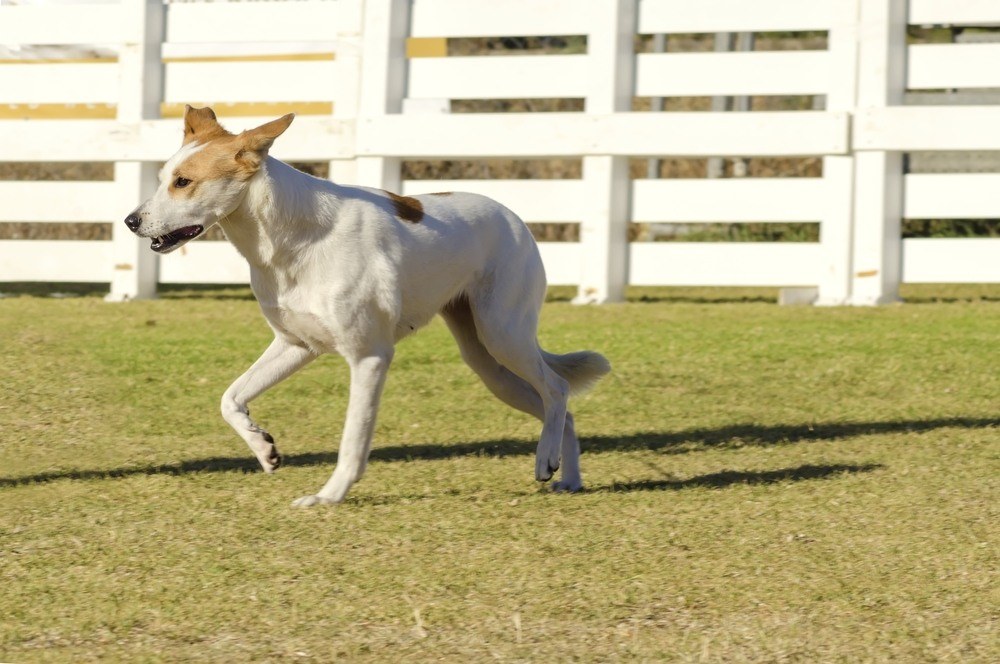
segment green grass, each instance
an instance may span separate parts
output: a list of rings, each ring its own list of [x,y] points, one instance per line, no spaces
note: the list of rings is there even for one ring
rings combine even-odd
[[[431,661],[604,661],[997,662],[1000,439],[1000,307],[994,291],[927,290],[917,304],[871,309],[777,308],[767,292],[717,298],[662,289],[627,304],[580,308],[556,300],[543,310],[542,342],[554,352],[593,347],[609,356],[615,371],[591,393],[574,400],[588,491],[577,495],[549,495],[532,480],[537,424],[495,402],[462,363],[439,322],[400,346],[387,386],[369,471],[342,506],[292,510],[290,500],[316,490],[331,472],[346,399],[346,371],[339,358],[324,358],[255,402],[254,414],[275,436],[288,464],[272,477],[257,472],[251,454],[217,414],[220,394],[269,342],[268,330],[245,290],[175,292],[158,301],[110,305],[96,297],[0,299],[0,460],[0,661]]]

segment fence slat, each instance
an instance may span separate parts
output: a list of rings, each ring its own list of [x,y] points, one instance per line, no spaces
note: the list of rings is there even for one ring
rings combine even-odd
[[[171,3],[167,15],[167,42],[210,42],[231,41],[235,42],[274,41],[327,41],[339,34],[357,33],[360,27],[359,3],[325,1],[285,2],[271,1],[236,3]]]
[[[854,117],[854,148],[858,150],[939,151],[971,150],[975,151],[1000,150],[1000,124],[997,120],[997,109],[990,106],[909,107],[896,106],[880,108],[861,108]]]
[[[578,222],[582,218],[584,186],[582,180],[499,180],[408,180],[403,182],[402,192],[406,195],[422,194],[446,191],[461,191],[481,194],[501,202],[526,221],[540,223]]]
[[[1000,218],[1000,174],[992,173],[937,173],[933,174],[909,174],[904,177],[904,217],[911,219],[977,219]]]
[[[413,0],[411,12],[411,36],[416,37],[548,36],[587,34],[594,25],[594,3],[575,0],[506,0],[499,2],[492,0]]]
[[[487,98],[552,98],[585,96],[588,88],[588,56],[578,55],[551,55],[542,56],[417,58],[410,61],[408,96],[414,98],[476,99]]]
[[[245,102],[330,101],[337,93],[337,88],[344,75],[335,60],[322,61],[232,62],[172,62],[166,64],[165,100],[169,102],[209,101],[220,102]],[[324,81],[321,86],[316,81]]]
[[[397,155],[404,158],[449,158],[453,157],[598,155],[655,156],[813,155],[846,153],[848,145],[848,114],[823,112],[685,113],[623,113],[608,115],[563,113],[521,114],[399,115],[358,119],[358,150],[361,155]]]
[[[629,283],[635,285],[720,286],[816,286],[820,280],[821,252],[819,243],[719,243],[637,242],[629,244]]]
[[[5,161],[103,161],[128,160],[163,161],[179,149],[182,136],[182,123],[177,119],[122,123],[110,120],[69,120],[0,122],[0,143],[3,147]],[[315,161],[353,155],[353,123],[322,116],[303,116],[297,118],[272,150],[273,155],[286,160]],[[254,117],[221,118],[226,127],[234,132],[256,126],[274,118]]]
[[[983,65],[1000,61],[1000,44],[987,43],[985,44],[926,44],[910,46],[907,67],[907,86],[911,89],[986,88],[1000,88],[1000,72],[997,67]]]
[[[1000,254],[1000,238],[914,238],[903,240],[902,279],[904,283],[1000,283],[1000,263],[997,259]]]
[[[118,43],[126,40],[127,31],[121,19],[120,6],[104,4],[64,5],[6,6],[0,8],[0,44],[42,44],[49,45]]]
[[[73,282],[90,283],[111,282],[113,266],[111,242],[104,241],[0,240],[0,282]]]
[[[118,65],[114,63],[75,63],[69,64],[47,63],[43,64],[0,64],[0,103],[40,104],[59,103],[73,104],[112,103],[118,100]]]
[[[646,34],[665,33],[700,33],[825,30],[831,27],[833,14],[832,4],[841,0],[755,0],[751,2],[743,0],[654,0],[642,0],[639,5],[638,32]]]
[[[825,93],[830,85],[831,77],[829,52],[824,51],[791,51],[787,52],[730,52],[641,54],[637,56],[637,82],[636,95],[641,96],[700,96],[745,94],[750,95],[808,95]],[[767,76],[760,76],[761,71],[768,71]]]
[[[992,0],[910,0],[909,13],[909,23],[917,25],[932,25],[936,24],[981,26],[1000,26],[1000,4]]]
[[[823,216],[826,206],[824,196],[824,180],[820,178],[735,178],[731,179],[666,179],[634,180],[632,186],[632,220],[636,222],[676,222],[680,223],[739,222],[790,222],[819,221]]]
[[[119,209],[116,199],[118,194],[116,182],[5,181],[0,183],[0,222],[105,222],[124,217],[128,210]]]

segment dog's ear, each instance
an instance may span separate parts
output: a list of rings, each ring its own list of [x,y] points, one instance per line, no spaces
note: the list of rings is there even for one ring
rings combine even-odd
[[[237,161],[241,164],[251,173],[256,171],[275,139],[286,130],[294,118],[294,114],[288,114],[253,129],[242,132],[239,136],[239,150],[235,156]]]
[[[189,105],[185,105],[184,122],[184,137],[182,146],[196,140],[204,141],[214,137],[229,134],[218,122],[215,113],[210,107],[194,108]]]
[[[253,129],[243,132],[240,136],[243,150],[261,153],[266,152],[271,146],[276,138],[282,134],[290,125],[295,117],[294,113],[290,113]]]

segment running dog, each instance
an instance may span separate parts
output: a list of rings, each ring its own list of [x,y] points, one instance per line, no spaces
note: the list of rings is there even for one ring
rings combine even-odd
[[[183,147],[161,168],[157,192],[124,219],[129,230],[151,241],[151,249],[165,255],[219,224],[232,244],[249,263],[252,289],[275,338],[258,360],[224,392],[221,405],[222,416],[248,444],[265,472],[271,473],[282,463],[273,438],[250,418],[247,403],[322,354],[339,352],[350,366],[350,396],[337,464],[331,477],[317,493],[295,500],[297,507],[340,502],[365,471],[383,384],[397,343],[440,313],[457,342],[464,360],[500,400],[543,421],[535,462],[535,479],[546,482],[561,465],[561,479],[552,486],[559,491],[580,491],[579,444],[567,405],[569,393],[588,387],[611,369],[606,359],[596,352],[582,351],[560,355],[541,350],[535,334],[547,284],[538,249],[525,223],[506,207],[481,195],[455,192],[405,197],[377,189],[343,185],[307,175],[267,154],[272,144],[292,123],[293,113],[236,135],[222,128],[212,109],[185,107]]]

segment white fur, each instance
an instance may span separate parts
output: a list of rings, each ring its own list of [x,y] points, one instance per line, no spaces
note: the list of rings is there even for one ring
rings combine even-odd
[[[160,191],[136,211],[144,216],[140,236],[155,236],[191,224],[219,224],[250,266],[251,286],[276,337],[260,359],[225,392],[221,405],[223,417],[251,447],[265,471],[272,472],[281,461],[272,438],[249,418],[248,402],[323,353],[337,352],[347,360],[351,371],[349,404],[335,472],[320,490],[295,502],[298,506],[340,502],[365,471],[379,402],[395,343],[441,313],[458,342],[464,359],[500,399],[543,420],[536,457],[535,478],[547,481],[562,462],[562,479],[556,490],[580,490],[579,446],[566,403],[571,386],[592,382],[610,369],[603,357],[589,351],[556,357],[541,350],[536,341],[538,315],[546,290],[544,271],[537,247],[524,223],[507,208],[483,196],[462,193],[419,196],[425,214],[416,224],[400,219],[389,195],[381,190],[340,185],[308,176],[269,156],[247,183],[220,182],[198,188],[196,201],[178,205],[165,188],[176,166],[199,152],[196,144],[188,144],[168,162]]]

